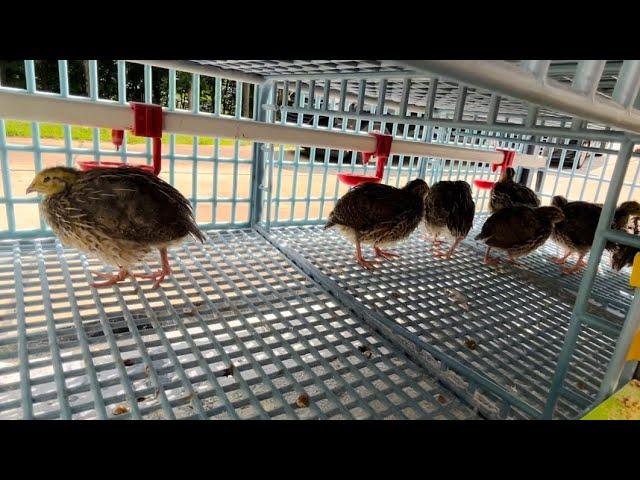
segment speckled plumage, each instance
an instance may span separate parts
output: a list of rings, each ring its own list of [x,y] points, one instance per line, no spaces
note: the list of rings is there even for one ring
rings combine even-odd
[[[552,235],[552,239],[568,250],[582,254],[586,254],[591,248],[602,209],[603,208],[599,205],[581,201],[568,202],[564,197],[557,196],[552,199],[552,205],[561,209],[565,217],[563,221],[556,224]]]
[[[551,234],[554,224],[564,219],[562,211],[555,207],[542,207],[534,208],[527,206],[514,206],[503,208],[489,217],[484,224],[480,233],[475,239],[483,241],[488,247],[485,261],[487,261],[490,248],[496,248],[506,251],[512,260],[530,253],[545,243]]]
[[[162,249],[179,243],[190,235],[203,242],[205,238],[196,225],[190,203],[176,189],[153,174],[131,167],[96,169],[84,172],[68,168],[67,173],[76,177],[63,191],[46,196],[40,206],[43,217],[63,243],[95,256],[108,264],[128,269],[140,262],[154,249]]]
[[[633,201],[627,201],[618,206],[614,214],[614,218],[612,222],[611,228],[617,230],[625,231],[636,235],[640,234],[637,227],[637,220],[634,224],[633,229],[629,229],[629,225],[631,217],[636,217],[640,216],[640,203]],[[634,247],[608,241],[605,248],[611,253],[611,268],[618,271],[627,266],[631,266],[636,253],[640,251]]]
[[[473,200],[470,185],[463,181],[440,181],[431,187],[425,199],[424,229],[434,237],[434,245],[437,241],[437,237],[441,234],[452,239],[454,242],[450,250],[444,255],[448,258],[453,252],[461,240],[465,238],[472,227],[475,213],[475,204]]]
[[[540,207],[540,200],[535,193],[529,188],[514,181],[515,171],[513,168],[506,168],[500,180],[496,182],[491,191],[490,200],[490,211],[496,212],[505,207],[519,205],[525,205],[533,207]]]
[[[342,197],[338,201],[329,217],[324,229],[331,228],[336,224],[345,235],[355,243],[358,251],[360,243],[372,244],[376,251],[382,246],[395,243],[409,236],[419,224],[424,214],[424,196],[429,188],[420,178],[410,182],[404,187],[400,189],[387,185],[375,183],[365,183],[351,189]]]
[[[463,181],[442,181],[437,183],[430,188],[425,200],[425,214],[424,221],[427,231],[447,232],[452,238],[465,238],[472,227],[475,210],[475,204],[472,197],[470,185]]]
[[[564,257],[552,258],[551,261],[559,265],[565,264],[570,256],[576,252],[578,259],[573,267],[563,267],[563,273],[574,273],[585,267],[586,263],[583,259],[591,249],[602,209],[601,205],[580,201],[569,202],[564,196],[555,196],[552,200],[552,205],[562,210],[565,219],[553,226],[552,239],[565,249]]]

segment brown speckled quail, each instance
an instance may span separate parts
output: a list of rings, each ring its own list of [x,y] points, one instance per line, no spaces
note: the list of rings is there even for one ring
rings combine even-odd
[[[580,201],[569,202],[564,196],[555,196],[552,200],[552,205],[561,209],[566,219],[555,224],[552,235],[552,239],[565,249],[565,256],[551,260],[558,265],[564,264],[573,253],[577,253],[579,257],[574,266],[569,268],[563,268],[563,273],[574,273],[585,267],[587,263],[583,260],[591,248],[602,209],[601,205]]]
[[[484,262],[488,264],[495,264],[500,261],[489,256],[491,249],[496,248],[506,251],[512,263],[516,263],[516,258],[526,255],[543,245],[552,233],[553,225],[565,219],[561,210],[554,206],[533,208],[528,206],[514,206],[503,208],[489,217],[484,224],[480,233],[474,239],[483,240],[487,247]]]
[[[513,168],[509,167],[504,170],[499,181],[495,183],[491,191],[490,200],[490,210],[494,213],[505,207],[517,205],[527,205],[532,207],[536,207],[540,206],[540,200],[531,189],[514,181],[515,171]]]
[[[327,229],[337,225],[343,234],[356,244],[356,259],[364,268],[373,269],[373,263],[364,259],[361,250],[361,243],[372,244],[377,257],[389,259],[399,255],[380,249],[381,246],[390,245],[408,237],[420,223],[424,214],[424,198],[429,189],[427,185],[422,179],[415,179],[400,189],[387,185],[375,183],[365,183],[351,189],[339,199],[330,215],[324,228]]]
[[[179,244],[190,235],[202,242],[206,239],[195,223],[190,203],[176,189],[153,174],[134,167],[123,166],[118,168],[101,168],[85,171],[64,167],[55,167],[44,170],[37,174],[26,193],[41,192],[45,196],[40,206],[43,217],[64,245],[76,248],[86,253],[97,257],[107,264],[120,267],[116,275],[91,272],[98,277],[106,278],[106,282],[90,284],[95,287],[108,286],[123,281],[129,276],[154,280],[153,288],[157,288],[162,280],[171,273],[168,258],[167,247]],[[161,256],[162,270],[150,274],[135,274],[130,271],[136,264],[142,262],[153,249],[159,249]]]
[[[437,252],[436,255],[449,259],[461,240],[465,239],[472,227],[475,211],[475,204],[472,197],[470,184],[463,181],[440,181],[430,188],[425,200],[425,212],[424,225],[426,232],[433,237],[434,247],[439,245],[438,236],[441,234],[452,239],[453,243],[449,250],[444,254]]]
[[[636,235],[640,234],[637,227],[637,219],[634,218],[634,227],[630,230],[629,225],[631,217],[640,217],[640,203],[633,201],[628,201],[622,203],[616,210],[614,214],[614,218],[612,222],[611,228],[617,230],[625,231]],[[637,248],[608,241],[605,248],[611,253],[611,268],[618,272],[626,266],[631,266],[633,262],[636,253],[640,252]]]

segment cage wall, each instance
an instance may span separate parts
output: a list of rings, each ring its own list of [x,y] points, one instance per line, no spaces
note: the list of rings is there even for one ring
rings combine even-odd
[[[425,417],[537,418],[541,413],[569,322],[580,278],[562,279],[542,262],[542,255],[532,256],[525,272],[502,271],[499,278],[477,262],[479,252],[463,247],[460,260],[441,266],[414,237],[401,249],[420,262],[385,266],[378,278],[365,277],[351,261],[350,246],[336,237],[334,243],[309,224],[321,224],[347,187],[336,180],[337,171],[372,174],[376,162],[363,166],[360,153],[302,145],[260,144],[220,138],[165,136],[162,177],[176,186],[193,204],[202,229],[218,228],[202,247],[189,244],[171,254],[180,271],[173,283],[147,303],[136,284],[98,295],[86,285],[88,267],[97,265],[52,239],[20,242],[17,238],[50,234],[35,210],[37,200],[20,195],[35,171],[53,164],[73,165],[78,159],[151,163],[151,142],[128,137],[119,153],[109,143],[109,132],[66,125],[52,127],[62,133],[62,140],[47,139],[48,125],[11,123],[0,119],[0,158],[2,162],[3,254],[1,354],[13,362],[0,366],[0,374],[9,380],[0,399],[0,411],[42,417],[109,417],[108,408],[156,393],[156,403],[131,409],[131,417],[297,418],[303,415],[292,406],[301,388],[314,385],[318,401],[327,401],[312,414],[320,418]],[[571,200],[605,201],[620,145],[611,141],[602,126],[585,124],[586,131],[573,131],[573,119],[540,109],[536,114],[535,132],[525,132],[530,115],[518,111],[519,105],[504,96],[494,109],[495,121],[478,126],[492,114],[479,108],[494,99],[494,94],[449,83],[373,80],[275,81],[259,92],[257,86],[144,65],[144,89],[132,92],[127,82],[129,62],[115,62],[116,73],[101,83],[101,61],[87,62],[87,99],[125,103],[132,100],[161,103],[171,111],[188,110],[199,115],[245,118],[318,130],[349,132],[385,131],[397,138],[490,151],[505,148],[546,157],[542,166],[517,172],[548,204],[554,195],[563,194]],[[629,307],[632,295],[623,291],[627,272],[615,277],[605,272],[593,292],[599,302],[597,314],[608,319],[603,332],[584,327],[555,418],[573,418],[592,402],[614,348],[620,320]],[[470,162],[393,155],[382,182],[400,187],[415,176],[430,183],[449,179],[498,179],[488,162]],[[457,401],[445,404],[427,395],[431,382],[414,397],[401,394],[425,368],[432,382]],[[372,381],[360,350],[366,342],[384,345],[382,361]],[[639,171],[638,154],[633,154],[619,201],[634,197]],[[50,95],[38,90],[37,61],[24,61],[24,90],[33,95]],[[329,382],[345,373],[333,360],[350,360],[354,354],[360,370],[338,388]],[[74,96],[83,92],[69,92],[70,61],[58,61],[60,96]],[[478,313],[470,313],[449,298],[452,291],[472,292]],[[220,381],[231,361],[242,357],[240,385]],[[479,226],[488,209],[489,191],[473,188]],[[119,349],[128,353],[125,361],[158,373],[145,380],[141,368],[129,375],[120,364]],[[155,79],[167,77],[167,99],[154,94]],[[390,284],[414,300],[412,305],[395,296],[384,297]],[[59,384],[71,381],[74,398],[69,405]],[[449,108],[432,109],[430,98],[448,98]],[[222,90],[235,87],[234,102],[223,104]],[[116,98],[100,97],[110,83],[117,82]],[[11,130],[28,128],[29,139],[17,141]],[[394,366],[405,354],[410,360],[402,375]],[[426,107],[409,108],[408,97],[426,102]],[[318,327],[309,334],[296,332],[309,322]],[[22,289],[12,297],[12,274]],[[400,381],[377,387],[388,375]],[[574,296],[561,296],[558,287],[574,291]],[[469,338],[480,345],[473,351],[468,345]],[[378,99],[365,105],[364,94]],[[611,304],[617,308],[615,316],[606,310]],[[192,88],[179,89],[180,79]],[[166,388],[161,377],[170,372]],[[186,325],[173,321],[187,316]],[[358,96],[347,106],[349,94]],[[329,94],[338,83],[339,94]]]
[[[509,132],[508,125],[514,120],[522,120],[522,115],[504,114],[504,131],[491,130],[491,126],[464,128],[451,126],[453,111],[440,113],[440,118],[425,123],[426,113],[411,113],[401,117],[396,109],[385,106],[381,115],[376,114],[380,105],[362,106],[359,114],[353,104],[345,108],[343,99],[330,97],[324,109],[324,95],[309,96],[302,92],[301,82],[275,82],[271,96],[276,99],[272,121],[279,124],[352,133],[386,132],[398,139],[420,141],[490,151],[502,148],[546,157],[545,164],[537,168],[517,168],[517,177],[540,195],[543,204],[549,204],[554,195],[563,195],[569,199],[603,203],[621,144],[602,140],[574,139],[569,128],[563,136],[542,136]],[[323,222],[335,203],[350,188],[338,181],[337,173],[346,172],[370,175],[375,171],[375,162],[363,165],[361,153],[344,150],[325,149],[302,145],[276,145],[269,149],[265,158],[265,178],[268,185],[263,211],[265,221],[271,225],[314,224]],[[471,184],[474,179],[498,180],[499,172],[493,172],[488,163],[393,155],[387,165],[382,182],[399,187],[414,177],[421,177],[431,184],[441,180],[465,180]],[[640,153],[633,154],[619,201],[631,200],[637,188]],[[472,187],[477,213],[488,213],[489,191]],[[539,120],[540,126],[566,127],[567,119]],[[326,81],[316,81],[308,88],[326,91]],[[461,117],[475,123],[483,117],[476,112]],[[349,82],[343,82],[342,88],[348,88]],[[360,85],[374,82],[361,81]],[[515,122],[514,127],[523,125]]]
[[[85,74],[86,90],[69,91],[70,61],[73,65],[79,61],[59,60],[47,68],[57,70],[59,83],[43,85],[38,74],[41,64],[52,62],[27,60],[16,64],[15,73],[1,87],[15,88],[37,95],[59,95],[63,97],[79,97],[98,102],[117,102],[124,105],[132,101],[159,104],[171,111],[184,110],[203,115],[255,118],[255,85],[120,61],[85,61],[86,69],[77,68],[72,72]],[[127,133],[119,150],[112,144],[110,130],[73,125],[61,125],[0,119],[0,237],[48,235],[50,231],[38,213],[38,198],[25,196],[24,192],[36,172],[44,168],[59,165],[74,166],[79,161],[116,161],[134,164],[150,164],[152,157],[152,140]],[[240,227],[249,225],[252,196],[251,181],[253,170],[253,142],[220,138],[164,134],[162,140],[162,169],[160,177],[177,187],[191,202],[199,224],[208,228]],[[133,71],[142,79],[141,85],[126,82]],[[167,95],[160,96],[159,83],[166,85]],[[228,92],[224,102],[222,92],[225,88]]]

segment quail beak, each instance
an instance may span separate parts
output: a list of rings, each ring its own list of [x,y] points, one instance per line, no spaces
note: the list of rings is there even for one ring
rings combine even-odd
[[[27,195],[36,191],[35,189],[34,182],[32,182],[26,190],[26,195]]]

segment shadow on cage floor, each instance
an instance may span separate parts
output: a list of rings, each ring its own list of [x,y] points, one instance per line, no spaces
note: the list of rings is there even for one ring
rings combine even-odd
[[[209,231],[206,245],[188,243],[169,253],[174,273],[159,290],[150,291],[151,284],[129,282],[97,291],[89,287],[90,270],[101,266],[72,249],[63,249],[55,239],[0,241],[0,418],[91,418],[328,419],[375,418],[416,419],[482,419],[478,408],[471,407],[384,337],[367,326],[299,270],[254,230]],[[152,263],[144,268],[158,268]]]

